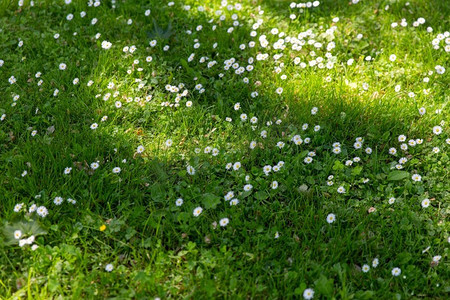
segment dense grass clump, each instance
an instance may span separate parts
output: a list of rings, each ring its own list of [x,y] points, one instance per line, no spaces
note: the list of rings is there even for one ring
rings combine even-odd
[[[450,5],[448,1],[390,0],[330,0],[299,3],[281,0],[173,0],[82,0],[2,0],[0,10],[0,299],[155,299],[159,298],[222,299],[441,299],[448,298],[450,273],[448,264],[450,195],[450,106],[449,101]]]

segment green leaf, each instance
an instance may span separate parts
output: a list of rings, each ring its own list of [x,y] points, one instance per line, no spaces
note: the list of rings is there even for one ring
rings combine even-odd
[[[319,171],[323,169],[322,165],[318,162],[315,162],[313,165],[314,169]]]
[[[303,282],[302,282],[299,287],[295,289],[294,294],[297,295],[302,295],[302,294],[306,288],[306,284]]]
[[[5,237],[5,245],[11,245],[18,244],[19,240],[14,238],[14,232],[19,229],[22,233],[24,238],[33,235],[36,237],[38,236],[48,234],[40,225],[37,220],[31,220],[29,221],[21,221],[10,224],[6,222],[2,230]]]
[[[343,170],[344,169],[344,165],[339,161],[337,159],[334,163],[333,168],[331,168],[335,171]]]
[[[398,170],[390,172],[387,178],[388,180],[393,181],[401,180],[406,178],[410,176],[409,172],[403,171],[399,171]]]
[[[110,222],[109,226],[109,230],[112,232],[119,232],[121,229],[122,225],[124,225],[125,224],[123,220],[119,219],[114,219]]]
[[[149,281],[149,277],[146,272],[142,271],[139,271],[134,278],[134,281],[140,283],[144,282],[148,282]]]
[[[353,171],[351,172],[353,176],[357,176],[358,175],[362,172],[363,168],[362,166],[357,166],[351,170]]]
[[[374,292],[372,291],[358,291],[355,295],[355,299],[363,299],[361,300],[368,299],[372,299],[374,294]]]
[[[184,222],[188,220],[189,216],[189,214],[185,212],[180,212],[177,217],[178,222]]]
[[[230,289],[233,290],[237,287],[238,281],[236,277],[234,275],[232,278],[231,276],[230,283]]]
[[[249,196],[250,194],[251,196],[251,191],[244,191],[240,196],[241,198],[245,198]]]
[[[148,238],[144,240],[143,244],[144,248],[150,248],[152,246],[152,242],[151,238]]]
[[[315,285],[317,292],[327,297],[327,298],[331,298],[331,297],[333,293],[333,279],[328,279],[323,275],[321,275],[318,280],[315,281]]]
[[[181,58],[180,61],[181,64],[188,74],[193,75],[195,75],[195,71],[191,68],[190,68],[188,64],[185,60]]]
[[[203,195],[203,198],[202,202],[206,210],[207,209],[214,209],[217,205],[221,203],[221,198],[215,195],[208,193],[207,193]]]
[[[133,228],[128,228],[126,232],[125,237],[128,241],[129,240],[137,233],[135,229]]]
[[[264,200],[268,198],[268,194],[266,192],[262,191],[259,191],[255,193],[255,198],[258,200]]]
[[[299,158],[303,159],[304,158],[308,155],[310,151],[306,150],[302,151],[299,155]]]
[[[47,284],[49,291],[54,292],[60,287],[58,280],[52,276],[53,277],[50,277],[48,281],[48,286]]]
[[[310,176],[306,177],[306,182],[311,185],[314,185],[315,184],[315,180],[313,176]]]
[[[164,29],[158,25],[155,19],[153,19],[153,30],[146,33],[149,38],[157,38],[164,39],[168,39],[175,33],[172,29],[172,22],[169,22],[169,23],[166,29]]]
[[[160,202],[164,201],[166,194],[166,190],[161,183],[154,183],[150,188],[151,196],[153,201],[154,200],[156,202]]]

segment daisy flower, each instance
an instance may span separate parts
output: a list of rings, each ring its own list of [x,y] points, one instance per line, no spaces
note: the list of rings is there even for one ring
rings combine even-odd
[[[32,235],[24,241],[26,241],[26,244],[30,244],[29,245],[33,243],[35,241],[35,237],[36,236]]]
[[[344,187],[343,186],[339,186],[341,187],[338,187],[337,192],[341,194],[345,193],[346,191]]]
[[[417,174],[413,174],[412,176],[412,180],[416,182],[422,181],[420,180],[422,179],[421,175]]]
[[[271,172],[272,168],[272,166],[268,165],[267,165],[263,167],[263,170],[266,175],[267,175]]]
[[[113,265],[111,264],[107,264],[105,267],[105,271],[110,272],[113,270]]]
[[[309,300],[309,299],[313,299],[314,295],[314,290],[312,288],[308,288],[304,290],[303,295],[304,299]]]
[[[189,175],[194,175],[196,171],[195,168],[189,165],[187,167],[187,171]]]
[[[421,205],[424,209],[425,208],[429,207],[430,203],[430,201],[427,197],[426,199],[422,200]]]
[[[335,222],[336,218],[336,217],[335,215],[331,213],[332,214],[328,214],[327,218],[326,218],[328,223],[330,224],[334,222]]]
[[[379,263],[379,259],[378,258],[374,258],[376,259],[373,259],[372,263],[372,267],[375,268],[377,267]]]
[[[370,266],[366,264],[365,263],[362,267],[362,271],[365,273],[366,273],[370,270]]]
[[[336,148],[332,148],[334,149],[332,150],[334,154],[338,154],[341,153],[341,148],[339,147],[334,147]]]
[[[14,208],[14,212],[19,212],[22,208],[24,204],[25,203],[19,203],[21,204],[16,204]]]
[[[229,219],[227,218],[222,218],[219,222],[219,223],[221,227],[225,227],[229,222]]]
[[[441,260],[442,256],[440,255],[436,255],[438,256],[434,256],[432,259],[433,262],[439,262]]]
[[[19,230],[15,230],[14,233],[14,238],[16,239],[20,239],[21,235],[22,237],[22,232]]]
[[[48,211],[46,207],[42,206],[38,207],[36,211],[38,215],[44,218],[45,217],[48,215]]]
[[[442,132],[442,127],[440,126],[434,126],[433,129],[433,133],[436,135],[440,135]]]
[[[419,114],[422,115],[424,115],[426,113],[426,109],[423,107],[422,106],[419,110]]]
[[[112,44],[112,43],[105,40],[106,41],[103,41],[101,45],[103,49],[106,49],[107,50],[111,48]]]
[[[138,146],[136,151],[138,152],[136,153],[142,153],[145,149],[143,145],[139,145],[141,146]]]
[[[391,272],[393,276],[399,276],[401,273],[401,269],[397,267],[393,268]]]
[[[37,206],[38,205],[34,204],[30,206],[28,211],[30,212],[28,213],[31,213],[35,211],[36,211],[37,207]]]
[[[407,141],[406,140],[406,136],[405,135],[401,135],[398,137],[398,141],[401,142]]]
[[[201,214],[203,210],[202,207],[197,207],[193,210],[193,214],[196,218],[197,217]]]
[[[228,201],[234,197],[234,193],[233,191],[229,191],[224,197],[224,200],[227,201]]]
[[[280,141],[279,141],[276,146],[280,149],[282,149],[284,147],[285,143]]]
[[[53,204],[60,205],[61,205],[63,201],[63,198],[58,196],[56,197],[55,197],[53,202],[55,203]]]
[[[230,201],[230,205],[233,206],[237,205],[239,202],[239,200],[235,198]]]

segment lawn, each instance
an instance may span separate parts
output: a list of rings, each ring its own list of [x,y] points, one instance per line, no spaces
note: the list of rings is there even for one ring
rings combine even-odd
[[[450,191],[450,75],[450,1],[440,0],[328,0],[300,3],[281,0],[108,0],[0,0],[0,299],[420,299],[445,299],[450,293],[449,235]]]

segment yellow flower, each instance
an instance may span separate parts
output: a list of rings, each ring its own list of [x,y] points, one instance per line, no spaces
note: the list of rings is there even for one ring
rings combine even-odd
[[[104,224],[100,226],[99,230],[102,231],[106,230],[106,224],[105,226]]]

